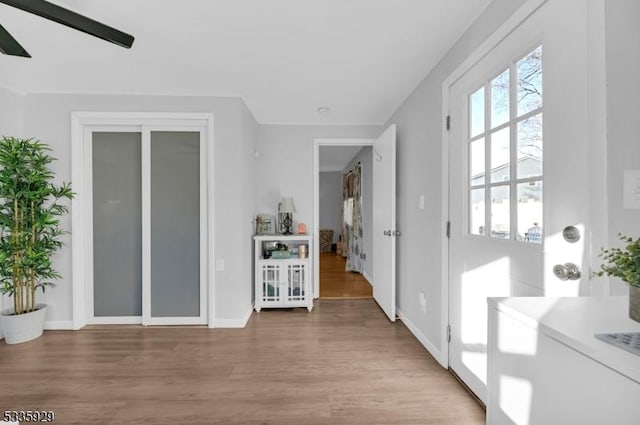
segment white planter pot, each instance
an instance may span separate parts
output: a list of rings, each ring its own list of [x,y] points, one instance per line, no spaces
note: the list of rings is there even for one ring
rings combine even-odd
[[[3,328],[5,340],[6,344],[14,344],[26,342],[42,336],[47,305],[43,304],[37,304],[37,310],[29,313],[18,315],[13,315],[13,309],[3,311],[0,316]]]

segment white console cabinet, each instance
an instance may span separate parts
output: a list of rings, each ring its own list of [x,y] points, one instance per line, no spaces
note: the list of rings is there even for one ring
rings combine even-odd
[[[488,425],[640,425],[640,356],[616,347],[595,338],[593,334],[610,333],[640,332],[640,324],[628,318],[628,297],[582,297],[578,298],[523,298],[489,299],[488,380],[487,421]]]
[[[255,300],[254,307],[257,313],[263,308],[306,307],[310,312],[313,307],[313,297],[311,280],[311,261],[308,255],[311,245],[311,237],[307,235],[260,235],[254,237],[255,273]],[[264,253],[269,250],[269,244],[278,243],[286,245],[291,254],[290,258],[265,258]],[[300,246],[305,246],[307,253],[306,258],[299,258],[298,254]]]

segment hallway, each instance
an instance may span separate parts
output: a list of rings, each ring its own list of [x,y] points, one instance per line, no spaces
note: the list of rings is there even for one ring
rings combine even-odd
[[[320,255],[320,298],[327,299],[368,298],[372,298],[373,295],[372,288],[368,281],[359,273],[345,271],[345,267],[346,259],[335,253],[322,252]]]

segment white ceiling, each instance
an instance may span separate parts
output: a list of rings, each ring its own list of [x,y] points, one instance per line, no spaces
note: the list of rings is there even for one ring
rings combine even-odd
[[[484,9],[490,0],[109,0],[55,0],[54,2],[134,35],[137,39],[130,51],[0,3],[0,23],[34,56],[31,60],[0,55],[0,85],[23,92],[108,93],[232,96],[241,96],[260,123],[296,123],[383,124]],[[329,114],[322,116],[315,111],[322,106],[330,107]]]

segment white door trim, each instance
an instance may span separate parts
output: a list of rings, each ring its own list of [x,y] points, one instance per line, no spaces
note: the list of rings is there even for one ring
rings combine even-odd
[[[447,331],[449,324],[449,240],[447,234],[447,223],[450,219],[449,206],[449,171],[450,167],[449,144],[449,132],[447,128],[446,117],[450,115],[450,102],[449,93],[450,87],[502,41],[507,37],[522,23],[548,0],[530,0],[525,3],[455,69],[442,83],[442,181],[442,195],[441,224],[443,222],[441,244],[441,325],[442,323],[439,362],[445,368],[449,368],[449,344]],[[451,123],[456,126],[459,123]]]
[[[319,246],[319,176],[320,171],[319,166],[319,150],[320,146],[342,146],[346,147],[351,146],[373,146],[375,139],[367,138],[315,138],[313,141],[313,221],[313,249],[312,253],[313,259],[313,286],[314,298],[319,298],[319,257],[320,253]]]
[[[85,129],[96,126],[125,126],[173,128],[189,128],[198,127],[205,128],[205,153],[202,159],[206,164],[206,169],[201,170],[205,173],[206,188],[201,188],[202,194],[206,194],[206,215],[208,224],[206,232],[206,240],[201,240],[202,246],[207,243],[206,254],[208,259],[215,258],[214,223],[215,200],[214,195],[214,152],[213,113],[157,113],[135,112],[71,112],[72,186],[76,195],[72,202],[72,289],[73,311],[73,329],[79,329],[87,324],[92,308],[87,306],[87,295],[86,284],[89,271],[86,265],[87,249],[90,249],[85,229],[90,225],[90,218],[87,214],[91,207],[90,189],[91,179],[87,179],[87,167],[85,167]],[[206,301],[201,299],[201,303],[206,303],[208,312],[207,323],[209,327],[214,327],[215,307],[215,271],[208,260],[205,265],[201,265],[201,273],[207,277],[206,292]]]

